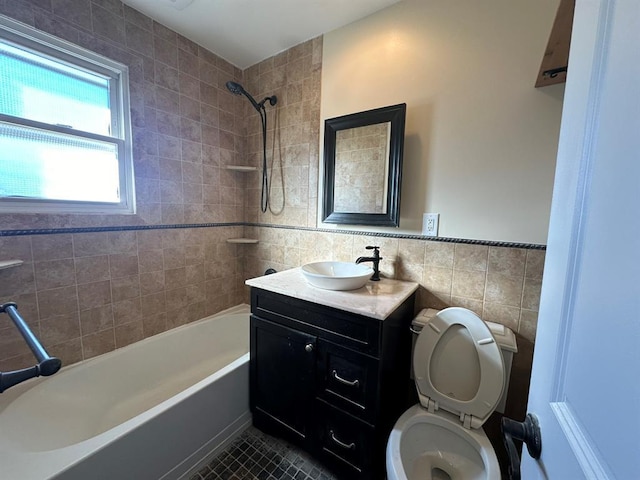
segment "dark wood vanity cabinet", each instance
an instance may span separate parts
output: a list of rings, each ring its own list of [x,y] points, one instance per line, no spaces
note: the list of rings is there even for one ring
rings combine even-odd
[[[395,421],[408,406],[407,385],[409,375],[411,339],[409,328],[414,309],[414,294],[410,295],[383,321],[256,288],[251,289],[250,402],[254,424],[257,428],[301,446],[345,479],[383,479],[385,475],[385,452],[387,438]]]

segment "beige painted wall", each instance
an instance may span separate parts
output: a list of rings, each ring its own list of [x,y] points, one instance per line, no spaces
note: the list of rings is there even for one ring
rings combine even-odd
[[[423,212],[440,212],[440,237],[546,244],[546,240],[564,85],[535,89],[534,83],[559,0],[516,1],[510,0],[405,0],[385,10],[324,36],[321,107],[321,119],[403,102],[407,103],[407,113],[400,232],[420,232]]]

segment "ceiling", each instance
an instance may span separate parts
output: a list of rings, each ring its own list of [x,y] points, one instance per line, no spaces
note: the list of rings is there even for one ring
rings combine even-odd
[[[122,0],[128,5],[188,38],[242,69],[246,68],[302,42],[358,20],[395,3],[400,0]]]

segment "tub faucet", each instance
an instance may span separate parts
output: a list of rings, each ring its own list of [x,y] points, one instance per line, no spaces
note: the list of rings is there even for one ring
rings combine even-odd
[[[368,250],[374,250],[373,257],[358,257],[355,263],[358,264],[365,262],[372,262],[374,272],[370,279],[373,281],[380,281],[379,270],[379,263],[382,258],[379,253],[379,246],[366,246],[365,248]]]

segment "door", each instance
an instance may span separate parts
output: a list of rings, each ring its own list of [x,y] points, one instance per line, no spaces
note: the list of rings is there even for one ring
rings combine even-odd
[[[523,452],[522,479],[545,478],[563,480],[588,478],[625,479],[640,478],[640,218],[640,2],[636,0],[577,0],[558,156],[556,176],[528,409],[539,418],[543,452],[537,462]]]
[[[278,434],[296,443],[306,445],[310,439],[307,425],[309,425],[309,410],[314,397],[316,337],[251,315],[250,376],[250,405],[253,415],[254,424],[265,431]]]

